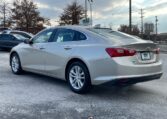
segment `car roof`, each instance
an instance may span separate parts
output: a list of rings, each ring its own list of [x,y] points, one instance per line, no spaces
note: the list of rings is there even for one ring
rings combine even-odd
[[[28,35],[32,37],[34,35],[32,34],[24,31],[14,30],[5,30],[1,33],[7,34],[16,33],[23,33]]]
[[[108,29],[114,31],[110,28],[103,28],[99,27],[101,28],[98,27],[86,26],[72,25],[65,25],[67,26],[62,26],[50,27],[50,29],[63,28],[75,30],[81,31],[85,32],[83,31],[87,31],[87,29],[92,29],[90,28],[99,29]]]
[[[61,26],[51,27],[50,29],[63,28],[76,30],[80,30],[83,31],[87,29],[88,28],[92,28],[88,26],[84,26],[74,25],[67,25],[65,26]]]

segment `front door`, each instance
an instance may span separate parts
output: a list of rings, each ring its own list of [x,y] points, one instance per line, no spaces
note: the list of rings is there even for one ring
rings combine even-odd
[[[22,63],[23,69],[34,72],[41,73],[45,73],[45,59],[46,61],[45,53],[46,55],[45,49],[45,45],[47,44],[53,33],[53,30],[51,29],[47,30],[45,30],[41,32],[32,39],[32,44],[24,44],[27,46],[24,46],[24,50],[22,51],[24,55],[22,58]]]

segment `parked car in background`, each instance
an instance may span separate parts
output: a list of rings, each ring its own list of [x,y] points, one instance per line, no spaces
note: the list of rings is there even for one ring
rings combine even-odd
[[[3,31],[6,30],[12,30],[9,28],[5,28],[7,27],[3,28],[5,27],[0,27],[0,33],[1,35]]]
[[[22,31],[14,30],[5,30],[1,33],[4,34],[18,34],[24,36],[26,38],[31,39],[34,35],[30,33]]]
[[[9,28],[4,27],[6,28],[3,27],[0,27],[0,32],[4,31],[5,30],[12,30]]]
[[[9,50],[13,48],[15,46],[22,42],[24,42],[27,38],[24,37],[24,36],[17,34],[0,34],[0,48],[3,49]]]
[[[156,44],[120,32],[114,31],[110,29],[92,28],[86,28],[74,26],[61,26],[59,27],[51,28],[43,30],[30,40],[17,46],[13,48],[10,54],[10,62],[11,68],[14,74],[20,74],[23,70],[42,74],[62,79],[67,81],[70,87],[74,92],[79,93],[84,93],[90,90],[93,85],[98,85],[111,82],[113,83],[118,82],[116,83],[134,84],[139,82],[150,81],[148,80],[159,79],[162,75],[162,65],[161,61],[159,57],[159,50]]]

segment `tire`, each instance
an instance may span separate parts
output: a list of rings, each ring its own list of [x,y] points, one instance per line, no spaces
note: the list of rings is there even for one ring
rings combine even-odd
[[[69,85],[72,91],[79,94],[83,94],[89,92],[92,86],[91,84],[91,80],[89,72],[86,66],[81,62],[74,62],[68,67],[66,77]]]
[[[20,59],[17,53],[13,53],[10,59],[10,61],[11,69],[13,73],[19,75],[17,74],[21,74],[23,70],[22,71]]]

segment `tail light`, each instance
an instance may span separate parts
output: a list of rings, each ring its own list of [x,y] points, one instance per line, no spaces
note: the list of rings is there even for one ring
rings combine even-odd
[[[106,48],[106,52],[112,57],[121,57],[130,56],[134,56],[136,54],[136,50],[131,49],[119,48]]]
[[[160,48],[158,48],[153,51],[157,54],[161,53],[160,52]]]

